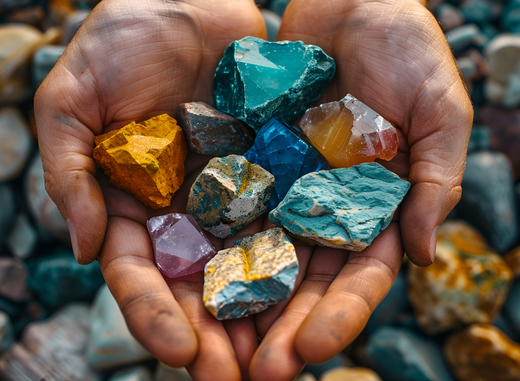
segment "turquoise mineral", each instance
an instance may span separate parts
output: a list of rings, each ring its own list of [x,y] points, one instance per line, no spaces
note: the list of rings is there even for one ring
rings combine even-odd
[[[267,207],[274,188],[275,177],[258,165],[249,163],[242,155],[230,155],[222,158],[213,158],[195,180],[190,191],[187,207],[187,213],[192,215],[203,229],[220,238],[225,238],[234,234],[267,211]]]
[[[408,191],[410,184],[377,163],[364,163],[356,166],[310,173],[297,180],[284,199],[269,215],[269,220],[278,226],[283,226],[291,233],[303,241],[312,244],[356,251],[360,251],[367,247],[381,231],[388,226],[396,209]]]
[[[232,248],[219,251],[216,256],[209,261],[205,268],[203,301],[207,309],[219,320],[244,317],[265,310],[271,305],[287,299],[293,290],[299,267],[295,249],[290,239],[281,228],[274,228],[237,241]]]
[[[274,209],[283,199],[291,187],[297,179],[308,173],[328,169],[329,165],[326,159],[311,144],[302,132],[285,122],[273,118],[261,128],[257,135],[253,146],[243,155],[249,162],[257,164],[274,175],[275,179],[274,191],[270,199],[269,210]]]
[[[318,99],[324,89],[333,77],[335,70],[334,60],[328,56],[317,46],[307,45],[300,41],[294,42],[287,41],[271,42],[252,37],[246,37],[230,44],[218,66],[214,78],[214,92],[217,108],[221,111],[228,113],[245,122],[257,131],[274,116],[289,120],[293,120],[299,116]]]

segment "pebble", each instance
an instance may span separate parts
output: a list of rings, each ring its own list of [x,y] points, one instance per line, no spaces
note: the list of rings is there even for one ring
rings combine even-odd
[[[467,49],[473,46],[480,47],[484,45],[488,41],[488,37],[482,33],[478,26],[474,24],[466,24],[455,28],[447,32],[445,36],[452,49],[456,54],[461,53]]]
[[[408,294],[414,310],[418,323],[423,330],[431,335],[452,330],[471,323],[491,323],[498,314],[506,298],[508,290],[512,282],[513,274],[503,259],[497,254],[488,248],[483,238],[477,231],[467,224],[461,221],[449,221],[442,224],[438,232],[436,255],[434,263],[428,267],[419,267],[411,264],[408,270]]]
[[[512,381],[520,379],[520,344],[514,342],[496,327],[486,324],[474,324],[462,331],[454,334],[447,339],[444,348],[445,356],[458,381]]]
[[[15,335],[13,327],[10,319],[8,315],[4,312],[0,311],[0,354],[6,352],[13,344],[15,339]]]
[[[5,107],[0,110],[0,182],[5,182],[19,176],[27,161],[30,155],[33,141],[31,135],[28,124],[20,112],[15,107]]]
[[[124,369],[117,372],[107,381],[152,381],[152,375],[150,371],[146,367],[142,366],[136,366]]]
[[[117,303],[105,284],[99,289],[92,306],[91,318],[89,322],[90,332],[86,354],[88,364],[94,369],[98,371],[103,371],[117,368],[121,366],[135,363],[152,358],[151,354],[142,347],[132,335],[128,329],[121,311]]]
[[[480,125],[473,125],[468,146],[468,154],[471,153],[486,151],[490,149],[491,141],[491,133],[490,129],[486,126]]]
[[[453,29],[460,26],[464,24],[464,16],[460,9],[448,3],[445,3],[434,9],[434,13],[438,22],[445,31]]]
[[[2,246],[5,240],[9,235],[11,230],[16,211],[14,194],[10,185],[6,184],[0,184],[0,247]]]
[[[43,81],[52,69],[65,50],[67,46],[59,45],[43,45],[38,48],[35,53],[33,59],[32,71],[33,83],[33,87],[36,89]]]
[[[66,243],[70,243],[70,239],[68,225],[61,215],[58,209],[48,194],[45,189],[44,173],[41,160],[39,154],[35,154],[30,163],[25,175],[24,183],[26,200],[29,206],[31,212],[39,226],[39,229]]]
[[[21,262],[12,258],[4,257],[0,257],[0,295],[16,302],[21,302],[26,300],[28,296],[27,291],[26,283],[28,276],[27,267]]]
[[[82,9],[78,9],[66,17],[63,24],[63,30],[60,42],[61,45],[68,45],[89,14],[91,10]]]
[[[26,214],[19,214],[15,217],[13,226],[6,240],[6,245],[10,252],[17,258],[24,261],[32,255],[38,242],[38,234]]]
[[[454,381],[443,358],[441,347],[433,340],[406,328],[382,327],[374,332],[369,338],[365,346],[365,353],[370,364],[380,377],[386,381]]]
[[[383,381],[373,370],[367,368],[355,367],[354,368],[340,367],[326,372],[320,377],[319,381]]]
[[[185,368],[175,368],[169,367],[161,363],[159,363],[156,369],[154,376],[154,381],[193,381],[193,380]]]

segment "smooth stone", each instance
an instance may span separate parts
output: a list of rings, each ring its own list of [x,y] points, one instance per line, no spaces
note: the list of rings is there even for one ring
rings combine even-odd
[[[353,367],[354,363],[352,360],[342,353],[340,353],[330,360],[322,364],[315,364],[307,363],[302,371],[304,373],[310,373],[315,377],[321,380],[321,377],[327,372],[336,369],[346,367]]]
[[[391,288],[385,297],[372,313],[365,328],[368,333],[373,333],[378,327],[396,325],[399,321],[399,317],[407,312],[411,307],[408,297],[406,279],[403,273],[399,273]]]
[[[520,1],[516,0],[509,0],[507,6],[502,13],[501,21],[500,25],[504,32],[516,33],[520,32]]]
[[[271,0],[269,3],[269,9],[276,13],[281,17],[282,17],[284,13],[286,8],[290,2],[292,0]]]
[[[83,9],[78,9],[66,17],[62,26],[63,30],[62,36],[60,42],[61,45],[68,45],[83,23],[88,16],[91,10]]]
[[[174,278],[194,273],[203,270],[206,264],[217,252],[196,221],[193,216],[185,214],[175,213],[154,217],[147,221],[147,227],[152,245],[156,265],[162,274],[170,278]]]
[[[461,71],[464,78],[464,81],[470,93],[474,93],[476,88],[481,85],[480,81],[489,75],[489,66],[486,58],[476,49],[472,48],[457,57],[457,65]]]
[[[444,350],[445,356],[454,374],[459,381],[485,381],[489,380],[498,381],[512,381],[520,379],[520,344],[514,342],[496,327],[486,324],[474,324],[462,331],[454,334],[447,339],[444,346]]]
[[[305,372],[300,374],[299,374],[294,381],[317,381],[316,377],[315,377],[310,373]]]
[[[301,115],[321,94],[334,75],[335,69],[334,60],[323,52],[319,47],[291,41],[271,42],[253,37],[246,37],[230,44],[216,70],[214,80],[214,92],[217,108],[221,111],[228,113],[245,122],[257,131],[269,120],[274,117],[291,121]]]
[[[50,26],[50,22],[44,9],[41,5],[32,5],[27,7],[19,7],[11,12],[5,17],[3,21],[7,23],[18,23],[27,24],[37,28],[41,30],[45,30]]]
[[[467,49],[473,46],[480,47],[487,43],[488,37],[482,33],[478,26],[474,24],[466,24],[455,28],[447,32],[445,36],[452,49],[456,54],[461,53]]]
[[[130,368],[124,369],[117,372],[111,377],[110,377],[109,381],[152,381],[152,375],[150,371],[146,367],[142,366],[136,366]]]
[[[7,237],[6,241],[6,245],[10,252],[17,258],[24,261],[32,255],[38,242],[38,234],[26,214],[19,214],[15,217],[13,226],[11,231]]]
[[[441,347],[436,342],[413,331],[405,328],[383,327],[371,334],[365,347],[365,351],[368,361],[381,378],[387,381],[454,381],[443,358]]]
[[[483,233],[493,248],[502,254],[513,246],[518,238],[520,229],[518,223],[517,208],[514,191],[514,185],[509,160],[504,154],[496,152],[479,152],[468,155],[462,185],[464,191],[457,207],[458,216],[472,224]]]
[[[397,154],[398,144],[397,130],[379,114],[350,94],[348,94],[343,98],[336,102],[325,103],[307,110],[305,114],[300,121],[299,126],[310,141],[323,155],[328,161],[332,167],[349,167],[366,162],[374,162],[377,158],[389,161]]]
[[[112,185],[129,193],[146,206],[156,209],[169,206],[173,195],[180,187],[184,180],[184,161],[187,155],[187,148],[183,130],[177,124],[176,120],[167,114],[162,114],[138,123],[132,122],[119,129],[94,137],[95,147],[93,151],[93,156],[96,163],[103,168]]]
[[[315,172],[325,169],[329,169],[329,165],[327,161],[299,130],[283,121],[273,118],[262,127],[258,133],[253,146],[250,150],[245,153],[244,157],[251,163],[259,165],[267,171],[274,175],[275,179],[274,190],[271,197],[268,209],[272,210],[282,201],[291,187],[297,179],[311,172]]]
[[[432,265],[428,267],[420,267],[410,264],[408,271],[408,294],[414,310],[419,325],[426,333],[435,334],[452,330],[471,323],[491,323],[498,314],[506,298],[508,290],[512,282],[513,274],[503,259],[497,254],[488,248],[484,239],[475,229],[462,221],[447,221],[439,228],[437,242],[436,257]]]
[[[355,367],[353,368],[345,367],[341,367],[328,371],[320,377],[319,381],[382,381],[382,379],[372,370],[368,368]]]
[[[490,129],[491,135],[491,149],[502,152],[507,155],[511,163],[515,180],[520,180],[520,150],[517,149],[520,145],[520,110],[516,109],[506,109],[490,106],[485,106],[479,113],[480,121]]]
[[[291,241],[281,228],[275,228],[259,233],[253,236],[244,238],[236,242],[232,248],[219,251],[215,257],[209,261],[205,267],[203,301],[207,309],[219,320],[240,318],[263,311],[271,305],[287,299],[293,290],[299,267],[295,249]]]
[[[76,262],[73,252],[69,249],[57,249],[51,254],[46,256],[38,257],[29,264],[30,270],[30,276],[27,283],[27,287],[36,295],[39,301],[50,308],[58,308],[69,302],[80,300],[90,301],[104,281],[99,265],[96,261],[88,265],[81,265]]]
[[[274,176],[258,165],[249,163],[243,156],[235,155],[230,155],[226,157],[211,159],[208,164],[196,179],[191,188],[187,206],[187,213],[193,215],[202,228],[217,237],[225,238],[234,234],[266,212],[273,189],[275,180]]]
[[[194,152],[202,154],[220,156],[226,156],[232,154],[244,154],[253,144],[255,137],[255,132],[248,125],[228,114],[221,112],[209,105],[203,102],[191,102],[180,104],[177,109],[177,119],[185,134],[189,149]]]
[[[520,281],[516,280],[508,293],[507,298],[504,305],[503,312],[504,317],[506,321],[511,327],[515,331],[516,336],[520,337]]]
[[[28,296],[26,284],[28,273],[26,266],[20,261],[7,257],[0,257],[0,295],[16,302],[22,302],[26,300]]]
[[[504,259],[507,264],[513,272],[514,276],[516,277],[520,277],[520,246],[519,246],[510,251],[504,255]]]
[[[152,358],[151,354],[142,347],[132,335],[128,329],[120,308],[106,285],[103,285],[97,293],[92,306],[91,318],[89,322],[90,332],[86,354],[88,364],[93,370],[102,371],[113,369],[121,366],[135,363]]]
[[[6,184],[0,184],[0,247],[2,246],[6,238],[9,236],[15,216],[16,209],[15,204],[15,199],[13,191],[10,185]]]
[[[90,317],[90,312],[87,304],[75,303],[67,306],[56,313],[48,320],[41,322],[32,322],[25,330],[20,341],[15,343],[0,359],[0,378],[4,381],[31,381],[50,380],[85,381],[101,381],[102,377],[89,368],[85,360],[85,349],[89,334],[88,324]]]
[[[269,220],[277,226],[282,226],[299,239],[310,244],[349,250],[360,251],[366,248],[380,232],[390,224],[393,214],[411,185],[377,163],[365,163],[352,167],[310,173],[297,180],[279,206],[269,214]]]
[[[444,3],[435,9],[433,13],[444,31],[450,30],[454,28],[458,27],[464,24],[464,16],[460,9],[448,3]]]
[[[175,368],[169,367],[159,362],[154,375],[154,381],[193,381],[193,380],[185,368]]]
[[[30,210],[41,230],[66,243],[70,243],[70,239],[68,225],[61,215],[58,209],[46,191],[45,187],[44,174],[43,168],[40,156],[36,153],[30,163],[25,175],[24,182],[25,194],[26,200]]]
[[[32,139],[28,124],[19,111],[13,107],[0,108],[0,182],[4,182],[15,178],[20,174],[30,156],[32,144]]]
[[[490,73],[486,80],[485,93],[489,102],[495,105],[511,108],[517,107],[520,103],[520,36],[516,34],[511,34],[501,33],[488,43],[484,49],[484,53],[489,63]]]
[[[11,346],[15,340],[15,335],[13,327],[10,319],[8,315],[4,312],[0,311],[0,354],[6,352]]]
[[[277,35],[281,25],[282,20],[280,15],[273,11],[268,9],[260,9],[262,15],[266,26],[267,38],[268,41],[272,42],[276,41]]]
[[[33,85],[35,89],[40,85],[52,69],[65,50],[66,46],[60,45],[43,45],[38,48],[34,54],[32,67]]]
[[[491,141],[491,133],[490,129],[486,126],[480,125],[474,125],[472,128],[469,142],[468,147],[468,154],[477,152],[486,151],[490,149]]]
[[[503,11],[503,7],[500,3],[484,0],[464,0],[459,8],[462,13],[464,17],[465,23],[469,24],[474,23],[480,25],[492,22],[498,18],[499,18]]]
[[[13,103],[24,101],[30,99],[33,91],[30,79],[30,65],[32,56],[35,50],[42,42],[44,36],[42,32],[33,26],[13,23],[9,24],[0,25],[0,104]]]

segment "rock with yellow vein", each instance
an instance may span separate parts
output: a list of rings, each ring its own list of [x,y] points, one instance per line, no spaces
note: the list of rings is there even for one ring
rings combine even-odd
[[[444,353],[453,372],[459,381],[515,381],[520,380],[520,344],[514,342],[506,335],[496,327],[488,324],[474,324],[462,331],[454,334],[445,341]]]
[[[252,222],[266,211],[274,188],[275,179],[273,175],[258,165],[250,163],[244,156],[235,155],[219,158],[213,158],[199,175],[193,184],[188,198],[187,213],[192,215],[203,229],[220,238],[227,238]]]
[[[439,230],[437,242],[436,257],[434,263],[428,267],[411,266],[408,275],[408,293],[419,325],[428,333],[435,334],[458,328],[464,325],[474,323],[490,323],[497,315],[505,301],[506,296],[511,285],[513,275],[506,263],[500,256],[489,249],[481,235],[469,225],[461,221],[451,221],[443,224]]]
[[[205,267],[203,300],[207,309],[219,320],[244,317],[265,310],[270,306],[288,298],[294,287],[296,277],[298,273],[298,262],[295,249],[289,238],[284,232],[282,228],[274,228],[237,241],[232,248],[219,251],[216,256],[209,261]]]
[[[132,194],[145,205],[155,209],[169,206],[172,196],[180,187],[184,179],[184,163],[187,153],[187,148],[183,132],[174,119],[167,114],[163,114],[139,123],[133,122],[120,129],[95,137],[94,159],[104,169],[112,184],[121,189]]]

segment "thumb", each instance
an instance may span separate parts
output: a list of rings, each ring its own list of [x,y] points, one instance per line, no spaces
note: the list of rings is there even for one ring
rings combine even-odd
[[[418,96],[412,112],[408,131],[405,132],[410,150],[410,165],[409,180],[412,186],[402,205],[400,223],[404,247],[407,254],[411,261],[420,266],[426,266],[432,263],[435,257],[437,229],[460,199],[462,190],[461,185],[465,164],[467,148],[473,117],[472,106],[458,71],[453,62],[449,62],[428,78]]]
[[[82,264],[88,264],[97,258],[104,240],[107,223],[107,214],[102,191],[95,177],[96,168],[92,155],[95,134],[102,133],[102,122],[99,112],[99,103],[93,85],[89,86],[88,68],[81,63],[70,69],[65,67],[67,50],[55,67],[40,86],[35,97],[35,112],[40,150],[45,176],[45,183],[47,191],[68,224],[74,253],[77,261]],[[82,80],[78,80],[80,72]]]

